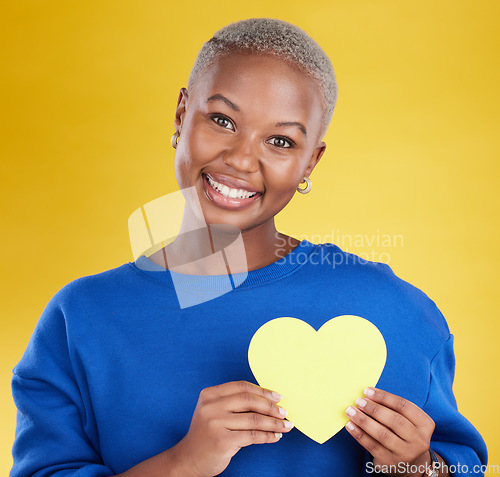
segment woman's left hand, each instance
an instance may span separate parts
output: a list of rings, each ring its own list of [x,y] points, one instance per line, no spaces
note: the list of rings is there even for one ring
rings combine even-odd
[[[416,474],[410,472],[411,466],[419,466],[412,468],[425,469],[425,465],[430,463],[430,457],[429,450],[431,437],[435,427],[435,423],[423,410],[413,403],[403,398],[377,388],[366,388],[365,393],[365,398],[356,399],[356,406],[349,406],[346,410],[346,414],[350,419],[346,426],[347,431],[372,455],[375,468],[382,470],[386,466],[394,466],[390,475],[406,476]]]

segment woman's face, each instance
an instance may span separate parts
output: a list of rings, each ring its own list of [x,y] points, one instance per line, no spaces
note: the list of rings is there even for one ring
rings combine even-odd
[[[291,199],[304,176],[309,176],[327,146],[319,140],[322,116],[321,94],[315,82],[305,74],[287,63],[270,56],[233,54],[222,58],[203,72],[189,92],[181,88],[176,113],[176,128],[180,133],[175,160],[176,177],[181,189],[195,187],[207,224],[230,224],[244,231],[263,225],[274,225],[273,218]]]

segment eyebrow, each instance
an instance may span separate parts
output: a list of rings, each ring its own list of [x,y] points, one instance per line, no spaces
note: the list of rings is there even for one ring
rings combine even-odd
[[[307,132],[306,129],[302,123],[294,121],[290,122],[284,122],[276,123],[275,127],[286,126],[297,126],[304,135],[305,136],[307,136]]]
[[[227,98],[221,94],[216,94],[209,97],[206,101],[207,103],[211,101],[215,101],[218,100],[222,101],[228,105],[229,107],[235,111],[239,112],[240,110],[238,106],[237,106]]]
[[[211,101],[221,101],[228,105],[232,110],[239,112],[240,108],[227,98],[221,94],[215,94],[211,96],[206,100],[207,103]],[[307,137],[307,132],[305,127],[302,123],[294,121],[289,121],[287,122],[282,122],[276,123],[275,127],[288,126],[294,126],[298,127],[303,134]]]

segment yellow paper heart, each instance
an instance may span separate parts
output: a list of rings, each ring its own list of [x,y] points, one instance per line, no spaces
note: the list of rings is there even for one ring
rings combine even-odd
[[[250,367],[259,385],[278,392],[284,396],[279,405],[288,411],[287,419],[294,422],[296,428],[321,445],[343,428],[348,419],[344,413],[347,406],[353,404],[355,399],[362,396],[365,386],[376,386],[384,367],[387,353],[384,339],[378,328],[369,321],[361,317],[353,315],[344,315],[328,320],[318,331],[302,320],[290,317],[280,317],[267,322],[256,331],[249,345],[248,356]]]

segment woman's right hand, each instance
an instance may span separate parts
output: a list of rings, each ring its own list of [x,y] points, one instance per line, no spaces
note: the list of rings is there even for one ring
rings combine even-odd
[[[283,398],[278,394],[246,381],[236,381],[202,389],[193,416],[188,433],[175,447],[176,458],[181,462],[186,474],[195,477],[212,477],[221,473],[228,465],[231,459],[241,448],[252,444],[273,443],[278,442],[284,432],[289,432],[294,424],[284,420],[287,412],[276,404]]]

